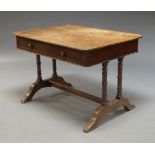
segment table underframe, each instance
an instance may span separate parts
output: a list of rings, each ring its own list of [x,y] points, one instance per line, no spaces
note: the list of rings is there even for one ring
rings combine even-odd
[[[118,66],[117,85],[117,92],[116,97],[115,99],[111,101],[107,100],[107,81],[108,65],[109,61],[104,61],[102,64],[102,96],[101,98],[87,93],[76,89],[72,86],[72,84],[65,81],[62,77],[58,76],[57,72],[56,59],[52,59],[53,67],[53,74],[51,78],[44,80],[42,78],[41,68],[41,64],[40,55],[36,55],[37,73],[37,78],[36,82],[32,84],[32,85],[29,89],[27,95],[22,98],[21,102],[24,103],[31,101],[31,100],[36,92],[42,88],[49,87],[53,87],[72,93],[76,95],[93,101],[99,104],[100,104],[94,111],[92,115],[84,127],[83,131],[85,132],[89,132],[97,127],[98,124],[103,117],[104,116],[108,113],[114,112],[116,109],[122,106],[128,111],[129,111],[135,108],[134,104],[129,103],[128,99],[124,98],[122,94],[122,79],[123,61],[123,57],[118,58]]]

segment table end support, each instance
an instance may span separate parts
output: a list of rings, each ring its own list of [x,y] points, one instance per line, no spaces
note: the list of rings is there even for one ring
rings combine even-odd
[[[129,111],[135,108],[135,106],[129,103],[128,99],[123,98],[121,99],[115,99],[104,106],[101,106],[103,105],[97,107],[94,111],[90,119],[86,124],[84,127],[83,131],[86,133],[90,132],[91,131],[97,127],[99,122],[101,121],[101,120],[106,114],[114,112],[115,110],[122,106],[126,108]]]
[[[31,101],[36,92],[40,90],[41,88],[50,87],[52,86],[50,82],[45,80],[46,81],[43,80],[39,82],[38,81],[33,83],[29,89],[27,94],[21,99],[21,103],[25,103]]]
[[[27,94],[21,99],[21,103],[25,103],[31,101],[32,98],[36,92],[42,88],[47,87],[51,87],[51,83],[47,80],[43,80],[42,77],[41,68],[41,64],[40,55],[36,55],[37,72],[37,78],[36,82],[33,83],[29,89]]]
[[[122,106],[128,111],[129,111],[135,108],[135,106],[133,104],[129,103],[128,99],[124,98],[123,99],[122,92],[122,75],[123,57],[118,59],[118,68],[117,85],[117,92],[116,99],[110,102],[110,101],[106,103],[103,105],[98,106],[94,111],[91,117],[84,127],[83,131],[87,133],[91,131],[96,128],[98,124],[104,116],[108,113],[114,112],[116,109]],[[102,98],[106,100],[107,100],[107,81],[108,65],[108,61],[102,63]]]

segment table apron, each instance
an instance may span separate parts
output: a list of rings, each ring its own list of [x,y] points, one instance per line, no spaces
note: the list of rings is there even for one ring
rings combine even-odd
[[[114,45],[107,47],[91,50],[85,51],[81,51],[64,47],[59,46],[46,43],[33,40],[20,37],[17,37],[17,48],[26,50],[27,51],[37,54],[50,57],[50,58],[54,58],[60,60],[79,65],[86,67],[92,66],[100,63],[106,61],[114,59],[128,55],[134,53],[138,51],[138,39],[122,43]]]

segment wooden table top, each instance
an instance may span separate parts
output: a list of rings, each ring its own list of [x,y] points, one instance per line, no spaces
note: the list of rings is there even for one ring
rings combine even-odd
[[[53,26],[42,28],[37,28],[13,33],[17,36],[25,38],[43,42],[56,45],[74,49],[82,51],[88,51],[94,49],[102,48],[113,45],[134,40],[135,40],[142,37],[142,35],[138,34],[122,32],[108,30],[82,26],[74,25],[64,25],[60,26]]]

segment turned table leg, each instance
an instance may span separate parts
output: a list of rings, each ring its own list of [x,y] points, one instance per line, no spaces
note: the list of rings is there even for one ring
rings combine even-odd
[[[122,77],[123,63],[123,57],[119,58],[118,59],[118,69],[117,82],[117,92],[116,99],[121,99],[123,97],[122,94]]]
[[[51,85],[51,83],[47,80],[43,80],[42,77],[41,68],[41,64],[40,55],[36,55],[37,72],[37,78],[36,82],[33,83],[29,89],[27,95],[26,93],[26,97],[25,95],[21,100],[22,103],[25,103],[30,101],[36,92],[42,88],[46,87],[50,87]]]
[[[53,69],[53,73],[52,78],[54,78],[58,77],[57,72],[56,59],[52,59]]]
[[[122,77],[123,71],[123,61],[124,57],[120,57],[119,59],[118,57],[118,68],[117,83],[117,89],[116,100],[120,100],[123,99],[122,90],[122,83],[123,75]],[[130,102],[126,99],[128,103],[126,107],[125,105],[124,108],[128,111],[129,111],[135,108],[135,106],[133,104],[129,103]]]
[[[107,81],[108,67],[108,63],[110,62],[107,61],[105,62],[103,62],[102,65],[102,98],[106,100],[107,98]]]
[[[37,81],[40,82],[42,81],[42,77],[41,68],[41,64],[40,55],[36,55],[36,59],[37,69]]]

